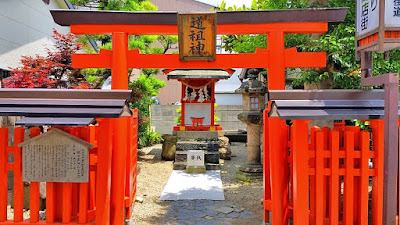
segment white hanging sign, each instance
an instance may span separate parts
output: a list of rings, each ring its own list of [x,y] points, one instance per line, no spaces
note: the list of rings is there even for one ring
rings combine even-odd
[[[385,27],[400,27],[400,0],[386,0],[385,5]]]
[[[356,17],[357,21],[356,36],[361,36],[371,32],[375,30],[379,27],[379,1],[377,0],[357,0],[357,8]]]

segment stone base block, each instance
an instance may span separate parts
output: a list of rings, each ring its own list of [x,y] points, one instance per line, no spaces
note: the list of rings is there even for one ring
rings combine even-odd
[[[187,152],[185,151],[177,151],[175,155],[175,162],[187,162]]]
[[[173,170],[186,170],[187,164],[188,163],[179,162],[175,162],[173,165]],[[205,166],[206,170],[220,170],[221,168],[222,167],[218,164],[210,163],[206,163]]]
[[[205,173],[206,171],[206,167],[204,166],[187,166],[186,168],[186,172],[189,173]]]
[[[206,169],[209,170],[220,170],[221,168],[219,164],[206,163]]]
[[[186,170],[186,168],[187,164],[185,163],[179,162],[175,162],[173,165],[173,170]]]
[[[209,142],[203,141],[178,141],[176,144],[176,149],[177,151],[196,150],[203,150],[214,151],[218,151],[219,147],[219,145],[218,141],[207,141]]]
[[[178,140],[218,140],[218,131],[174,131],[173,133],[177,135]]]
[[[205,155],[205,163],[208,163],[219,164],[220,154],[219,152],[215,151],[204,151]],[[187,163],[187,151],[177,151],[175,157],[175,162],[178,163]]]
[[[219,164],[219,160],[220,156],[219,157],[219,152],[207,152],[205,155],[205,161],[206,163],[210,163]]]

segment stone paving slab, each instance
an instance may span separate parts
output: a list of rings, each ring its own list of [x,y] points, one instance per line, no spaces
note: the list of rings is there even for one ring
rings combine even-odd
[[[210,170],[203,174],[189,174],[185,171],[173,170],[171,175],[165,187],[161,194],[160,199],[163,200],[194,200],[198,199],[221,200],[225,200],[224,195],[220,171],[216,170]]]
[[[183,224],[200,225],[214,225],[230,225],[236,219],[242,219],[247,218],[253,215],[253,213],[245,210],[225,201],[201,200],[182,200],[178,201],[170,201],[167,210],[163,220],[164,224],[179,225]]]

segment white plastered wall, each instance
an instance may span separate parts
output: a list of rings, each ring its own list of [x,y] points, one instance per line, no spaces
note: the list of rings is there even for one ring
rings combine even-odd
[[[65,8],[66,6],[63,0],[51,0],[49,5],[44,4],[41,0],[0,0],[0,68],[5,69],[13,68],[20,65],[21,54],[30,56],[39,55],[46,55],[46,46],[50,48],[53,43],[52,35],[54,27],[56,29],[61,33],[65,33],[69,32],[69,27],[62,27],[54,23],[53,19],[49,11],[51,9]]]
[[[186,126],[190,126],[192,125],[192,121],[191,117],[195,117],[199,118],[204,117],[203,122],[203,126],[210,126],[211,124],[211,103],[200,103],[202,104],[196,103],[185,103],[185,124]]]

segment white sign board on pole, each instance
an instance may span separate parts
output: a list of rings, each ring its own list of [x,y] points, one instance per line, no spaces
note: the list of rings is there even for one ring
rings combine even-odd
[[[385,27],[400,27],[400,0],[386,0],[385,5]]]
[[[377,0],[357,0],[357,10],[356,15],[357,21],[356,36],[361,36],[367,34],[376,30],[379,26],[379,1]]]

